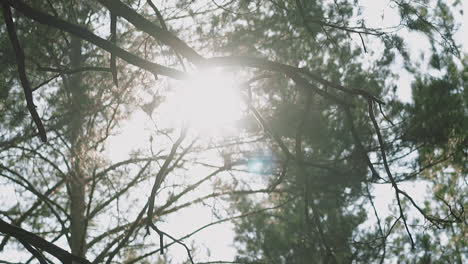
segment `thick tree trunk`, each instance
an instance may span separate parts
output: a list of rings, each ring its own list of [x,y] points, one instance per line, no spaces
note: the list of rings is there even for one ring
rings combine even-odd
[[[69,78],[68,88],[71,94],[70,101],[70,131],[71,157],[72,170],[70,174],[69,184],[71,224],[70,229],[70,245],[72,254],[85,258],[86,242],[86,235],[85,212],[86,207],[85,198],[85,166],[84,162],[86,153],[85,154],[83,142],[84,108],[85,94],[82,79],[82,74],[76,73]],[[82,56],[81,52],[82,46],[81,42],[78,38],[72,37],[71,42],[71,46],[70,63],[72,68],[78,68],[82,63]]]

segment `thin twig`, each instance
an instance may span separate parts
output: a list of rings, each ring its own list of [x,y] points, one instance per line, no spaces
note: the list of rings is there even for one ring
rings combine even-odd
[[[359,36],[361,40],[363,48],[365,53],[367,53],[367,51],[364,40],[361,34],[362,33],[358,33]]]
[[[176,142],[174,143],[168,156],[156,176],[150,196],[148,199],[148,209],[147,218],[148,222],[146,228],[154,226],[152,220],[154,212],[154,203],[156,194],[161,185],[165,178],[169,170],[168,169],[170,164],[174,159],[177,150],[179,146],[185,138],[187,131],[187,127],[184,127],[182,130],[180,135]],[[157,231],[160,238],[160,244],[161,254],[163,254],[163,235],[165,234]]]
[[[370,184],[366,183],[366,193],[371,204],[371,206],[372,208],[377,221],[377,225],[380,233],[382,237],[382,244],[383,252],[381,257],[380,264],[383,264],[386,254],[386,237],[382,228],[381,221],[376,208],[371,194],[369,190],[369,185]]]
[[[47,85],[47,84],[60,76],[60,74],[57,74],[48,79],[44,81],[32,89],[33,92],[37,90],[45,85]]]
[[[38,260],[40,264],[48,264],[45,258],[37,249],[32,246],[27,242],[22,239],[18,239],[23,246]]]
[[[384,165],[385,170],[392,185],[395,190],[396,197],[401,218],[402,218],[405,228],[410,240],[412,249],[415,247],[414,241],[408,226],[406,218],[401,204],[400,195],[401,191],[398,186],[390,170],[387,159],[386,155],[384,142],[377,122],[375,118],[373,106],[374,101],[370,98],[368,98],[368,111],[378,138],[379,144]]]
[[[176,243],[182,245],[185,249],[191,263],[194,264],[193,258],[191,254],[191,251],[185,243],[181,242],[181,240],[175,238],[169,234],[157,228],[155,224],[151,222],[150,225],[150,227],[156,231],[159,235],[160,237],[160,242],[162,246],[163,245],[162,243],[163,235],[164,235],[170,238]],[[161,246],[160,250],[161,254],[163,254],[163,250],[164,248],[165,247]]]
[[[390,123],[394,128],[395,125],[394,124],[385,114],[382,107],[382,104],[378,103],[379,108],[380,112],[386,121]]]
[[[55,68],[38,66],[37,69],[39,71],[56,72],[62,74],[74,74],[83,72],[87,71],[100,72],[111,72],[113,71],[109,68],[105,67],[87,66],[72,69],[66,68]]]

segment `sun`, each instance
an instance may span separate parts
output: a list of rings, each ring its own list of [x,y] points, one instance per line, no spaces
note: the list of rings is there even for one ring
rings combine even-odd
[[[167,115],[175,122],[180,124],[186,125],[193,131],[199,134],[211,136],[222,136],[233,132],[236,128],[236,124],[241,117],[243,112],[244,106],[241,100],[239,88],[236,84],[234,74],[226,72],[222,69],[214,69],[210,68],[194,73],[191,79],[181,82],[179,87],[175,87],[174,92],[167,97]]]
[[[148,114],[144,110],[134,111],[129,119],[120,123],[120,133],[110,137],[107,149],[108,154],[113,161],[120,161],[126,159],[130,152],[135,149],[142,149],[148,146],[149,139],[154,131],[155,126],[161,130],[181,128],[187,126],[191,134],[200,138],[221,140],[238,136],[240,131],[239,122],[246,110],[246,106],[241,99],[241,92],[233,74],[221,69],[207,69],[193,74],[194,77],[188,80],[172,83],[169,91],[166,90],[166,95],[160,105]],[[146,103],[152,100],[147,98]],[[128,138],[132,139],[129,145]]]

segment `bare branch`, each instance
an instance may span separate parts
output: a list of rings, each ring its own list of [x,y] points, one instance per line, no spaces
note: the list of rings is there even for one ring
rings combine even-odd
[[[27,241],[28,244],[33,246],[38,249],[42,250],[52,255],[60,260],[64,264],[69,264],[73,261],[86,264],[92,264],[84,258],[73,255],[67,251],[51,243],[32,233],[20,228],[10,224],[0,219],[0,232],[1,232],[16,238],[22,241]]]
[[[25,57],[24,53],[17,36],[15,26],[12,17],[10,6],[5,2],[3,2],[3,8],[2,6],[4,20],[6,25],[10,41],[14,50],[16,59],[19,77],[22,85],[26,100],[28,109],[34,122],[35,122],[37,128],[42,142],[47,142],[47,137],[46,132],[35,106],[32,93],[33,92],[26,74],[25,63]]]
[[[154,74],[159,74],[171,77],[175,79],[184,79],[188,76],[183,72],[154,63],[141,58],[120,48],[108,41],[77,25],[76,25],[34,9],[20,1],[6,0],[0,0],[5,5],[10,5],[27,17],[39,23],[53,27],[64,31],[88,41],[101,48],[116,55],[129,63],[146,70]]]
[[[98,0],[98,1],[116,15],[124,18],[132,24],[138,29],[147,33],[156,39],[168,45],[173,48],[178,52],[194,63],[198,63],[202,61],[203,57],[181,40],[166,30],[165,30],[146,19],[135,11],[127,6],[121,2],[117,0]]]
[[[116,30],[117,20],[117,16],[111,12],[110,30],[111,32],[111,41],[115,46],[116,44],[117,34]],[[116,56],[111,51],[110,66],[113,78],[114,83],[118,88],[118,80],[117,71],[116,60]]]
[[[385,170],[394,189],[395,189],[395,193],[400,213],[400,217],[402,218],[406,231],[409,237],[411,243],[411,247],[414,249],[415,244],[407,223],[401,203],[400,198],[400,190],[390,170],[389,165],[387,161],[384,143],[379,127],[374,115],[373,104],[374,102],[369,97],[368,102],[368,112],[371,119],[378,138],[379,143]]]

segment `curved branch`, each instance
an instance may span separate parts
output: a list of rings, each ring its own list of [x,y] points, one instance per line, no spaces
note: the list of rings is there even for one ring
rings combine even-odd
[[[9,5],[27,17],[39,23],[59,29],[83,39],[121,58],[129,63],[146,70],[154,74],[159,74],[171,77],[175,79],[184,79],[188,76],[183,72],[155,63],[143,59],[117,46],[106,40],[79,26],[58,18],[32,8],[21,1],[7,0],[0,0],[5,6]],[[120,13],[116,13],[118,16]]]
[[[47,137],[46,132],[35,106],[32,93],[32,89],[26,74],[25,65],[25,56],[17,36],[15,26],[13,22],[11,10],[8,4],[4,2],[2,7],[4,20],[6,25],[10,41],[12,45],[15,54],[17,65],[19,77],[22,85],[26,100],[28,109],[34,122],[35,122],[37,128],[42,142],[47,142]]]
[[[52,255],[60,260],[64,264],[69,264],[73,262],[88,264],[92,263],[84,258],[76,256],[61,248],[34,234],[16,226],[10,224],[0,219],[0,232],[9,235],[18,239],[21,241],[27,241],[28,244],[33,246],[38,249],[42,250]]]
[[[163,29],[157,25],[151,22],[123,3],[118,0],[97,0],[114,14],[124,18],[132,24],[138,29],[149,34],[149,35],[171,47],[178,53],[179,53],[191,61],[197,64],[203,60],[203,57],[181,40],[168,31]]]

